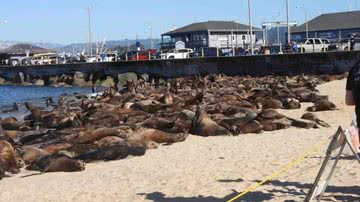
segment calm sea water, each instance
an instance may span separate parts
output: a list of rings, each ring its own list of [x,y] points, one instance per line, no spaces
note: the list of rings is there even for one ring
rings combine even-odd
[[[13,115],[19,113],[24,113],[25,109],[24,104],[25,102],[29,102],[36,106],[45,106],[46,98],[51,97],[56,101],[62,94],[72,95],[76,93],[79,94],[91,94],[91,88],[72,87],[70,88],[62,88],[30,86],[0,86],[0,117],[8,117],[9,115]],[[14,102],[20,104],[20,112],[14,113],[2,113],[6,110],[11,109]]]

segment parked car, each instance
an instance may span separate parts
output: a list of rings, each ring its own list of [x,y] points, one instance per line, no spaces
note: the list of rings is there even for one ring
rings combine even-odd
[[[349,51],[350,47],[350,38],[345,38],[347,39],[343,39],[338,42],[340,43],[337,43],[337,49],[340,51]],[[355,43],[354,50],[360,50],[360,38],[355,38]]]
[[[327,51],[330,43],[329,40],[320,38],[311,38],[307,39],[304,39],[297,42],[298,44],[296,45],[299,52],[304,52],[302,53],[309,52],[323,52]]]
[[[221,55],[221,51],[216,48],[212,47],[209,47],[205,48],[200,48],[198,49],[192,53],[190,53],[190,57],[217,57],[218,55],[218,53],[220,57]],[[218,52],[219,50],[219,53]]]
[[[132,51],[126,52],[121,55],[119,59],[122,60],[133,61],[154,59],[155,57],[155,53],[158,52],[154,49],[148,49],[150,50],[140,51]]]
[[[187,48],[185,49],[177,49],[179,50],[175,49],[171,50],[168,52],[162,53],[161,55],[161,59],[180,59],[189,58],[191,53],[195,52],[191,49],[187,49]]]

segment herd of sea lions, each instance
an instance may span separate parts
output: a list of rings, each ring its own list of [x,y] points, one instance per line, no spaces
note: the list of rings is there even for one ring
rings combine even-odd
[[[331,110],[336,110],[336,106],[326,96],[320,95],[316,88],[317,84],[337,79],[342,79],[346,75],[330,76],[307,76],[285,77],[271,76],[260,78],[218,75],[208,75],[164,80],[153,78],[149,80],[142,78],[136,81],[128,81],[125,89],[119,90],[116,85],[107,90],[102,94],[90,98],[86,96],[76,96],[71,99],[62,96],[50,112],[26,102],[26,106],[30,113],[21,120],[13,118],[0,119],[0,179],[7,173],[17,174],[22,166],[29,170],[44,172],[70,172],[81,171],[85,169],[85,163],[123,159],[129,156],[141,156],[149,149],[155,149],[161,144],[169,144],[185,141],[190,134],[204,137],[211,136],[226,136],[277,130],[293,127],[307,128],[330,127],[325,122],[319,119],[311,112]],[[301,118],[297,119],[290,118],[280,113],[275,109],[300,109],[303,102],[310,102],[314,103]]]

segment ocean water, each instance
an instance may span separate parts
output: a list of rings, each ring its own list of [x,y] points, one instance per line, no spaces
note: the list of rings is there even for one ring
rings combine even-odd
[[[26,102],[32,103],[35,106],[44,107],[46,103],[46,97],[52,97],[54,100],[56,102],[60,96],[66,94],[66,95],[81,94],[91,94],[91,88],[74,87],[66,88],[61,87],[61,88],[50,87],[38,86],[0,86],[0,117],[7,117],[15,115],[20,113],[24,113],[26,110],[24,104]],[[4,113],[4,111],[11,109],[14,103],[19,104],[20,112]]]

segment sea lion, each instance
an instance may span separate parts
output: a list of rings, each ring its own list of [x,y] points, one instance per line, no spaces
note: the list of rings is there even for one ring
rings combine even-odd
[[[33,126],[34,126],[42,122],[41,113],[39,109],[35,107],[31,104],[27,102],[25,102],[25,105],[27,109],[31,112],[32,122],[33,120]]]
[[[174,97],[169,93],[171,92],[169,92],[165,93],[160,99],[160,102],[167,105],[171,105],[174,104]]]
[[[109,136],[105,137],[95,142],[95,146],[96,145],[100,148],[104,148],[115,145],[126,145],[126,141],[124,139],[117,136]]]
[[[142,125],[144,127],[156,129],[160,130],[167,129],[172,129],[170,128],[174,127],[175,123],[167,119],[155,117],[151,117],[151,118],[145,120]]]
[[[0,140],[0,179],[4,176],[5,172],[11,172],[12,174],[16,174],[20,172],[16,157],[17,156],[15,151],[13,147],[9,142]]]
[[[276,110],[272,109],[264,109],[264,111],[263,109],[259,115],[258,114],[259,118],[266,119],[280,119],[285,117],[285,116],[277,112]]]
[[[25,125],[24,124],[20,122],[15,118],[5,118],[7,119],[0,120],[0,124],[4,130],[20,130],[21,127]]]
[[[333,103],[327,100],[319,100],[321,101],[317,101],[314,105],[315,106],[309,107],[308,106],[307,111],[311,112],[322,111],[327,111],[334,110],[336,109],[336,105]]]
[[[263,129],[262,125],[257,121],[255,120],[251,120],[251,121],[237,125],[237,134],[241,134],[256,133],[260,133]]]
[[[14,102],[11,109],[1,111],[3,112],[1,113],[10,113],[19,111],[19,105],[15,102]]]
[[[168,133],[155,129],[140,128],[132,134],[130,136],[128,140],[129,141],[137,141],[144,142],[145,144],[148,142],[155,142],[160,144],[165,143],[172,143],[185,141],[188,135],[179,133],[180,134],[172,134]]]
[[[282,102],[273,98],[267,97],[268,98],[257,97],[255,101],[261,104],[263,109],[271,108],[274,109],[282,109],[283,107],[283,106]]]
[[[300,101],[297,100],[293,98],[286,98],[285,100],[284,98],[283,105],[285,109],[299,109],[301,108],[301,104]]]
[[[53,155],[42,156],[33,161],[30,165],[26,167],[27,170],[31,170],[43,172],[73,172],[80,171],[84,170],[84,164],[80,161],[71,158],[63,154],[51,154]]]
[[[85,170],[85,163],[81,161],[75,160],[68,157],[61,157],[53,160],[49,163],[42,172],[46,173],[47,172],[77,172]]]
[[[219,126],[217,123],[210,119],[210,118],[204,110],[201,110],[200,106],[198,106],[196,112],[194,119],[193,118],[190,133],[192,134],[206,137],[209,136],[231,135],[231,133],[223,127]]]
[[[303,119],[313,121],[320,125],[320,126],[325,127],[331,127],[330,125],[323,121],[318,118],[315,114],[311,113],[306,113],[300,118]]]
[[[117,129],[111,128],[98,128],[98,129],[91,131],[86,131],[80,132],[80,134],[76,137],[75,137],[71,140],[70,141],[74,143],[89,143],[100,139],[109,136],[116,136],[120,135],[120,133]]]
[[[82,160],[86,162],[86,163],[94,161],[98,161],[102,160],[106,161],[123,159],[127,157],[129,154],[129,147],[126,145],[115,145],[108,147],[99,149],[95,151],[85,153],[78,156],[73,159]]]
[[[50,153],[42,149],[36,147],[30,146],[24,146],[20,151],[21,156],[25,163],[27,165],[31,163],[35,160],[42,156],[46,156],[51,154]]]

